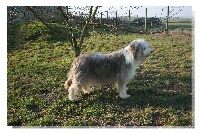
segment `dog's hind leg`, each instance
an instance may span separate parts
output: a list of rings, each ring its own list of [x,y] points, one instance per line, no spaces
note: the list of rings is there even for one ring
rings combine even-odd
[[[77,96],[80,92],[81,90],[81,86],[76,84],[72,84],[69,88],[68,90],[69,94],[68,98],[69,96],[69,100],[74,101],[78,101],[79,100]]]

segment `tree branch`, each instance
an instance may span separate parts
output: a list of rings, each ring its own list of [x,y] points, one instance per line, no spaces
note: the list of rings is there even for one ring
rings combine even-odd
[[[94,11],[92,15],[91,22],[92,23],[93,22],[97,11],[99,7],[102,7],[100,6],[96,6]]]
[[[66,6],[67,10],[67,14],[65,14],[61,6],[58,6],[57,8],[60,12],[61,10],[61,13],[65,20],[67,27],[67,29],[68,27],[70,32],[71,38],[72,39],[69,39],[70,43],[74,49],[75,46],[76,48],[77,43],[75,38],[73,34],[73,30],[72,27],[69,22],[69,17],[68,6]]]
[[[90,9],[89,13],[89,17],[87,21],[86,22],[85,26],[83,28],[82,33],[80,39],[80,43],[79,47],[81,47],[83,43],[84,38],[88,28],[89,23],[93,23],[91,22],[93,21],[98,8],[100,7],[98,6],[96,6],[94,12],[92,13],[93,6],[91,6]]]
[[[26,6],[27,9],[31,12],[32,12],[35,17],[43,23],[46,27],[52,31],[54,31],[51,26],[50,26],[38,15],[37,14],[31,6]]]
[[[66,6],[67,10],[67,14],[65,14],[61,6],[59,6],[58,5],[57,10],[61,11],[61,13],[65,20],[68,27],[72,27],[71,26],[69,23],[69,16],[68,18],[69,15],[68,10],[68,6]]]

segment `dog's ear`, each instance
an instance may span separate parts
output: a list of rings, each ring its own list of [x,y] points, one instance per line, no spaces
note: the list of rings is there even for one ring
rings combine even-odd
[[[137,57],[139,50],[139,46],[140,44],[139,43],[134,41],[135,42],[132,42],[128,45],[130,45],[130,50],[132,53],[134,58],[137,59]]]

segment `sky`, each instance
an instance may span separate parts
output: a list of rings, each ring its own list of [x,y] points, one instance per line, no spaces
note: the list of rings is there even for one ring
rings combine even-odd
[[[130,10],[131,15],[132,17],[136,17],[138,14],[138,17],[145,17],[145,12],[147,7],[147,16],[150,17],[166,17],[167,15],[167,6],[103,6],[98,9],[97,17],[101,17],[100,16],[101,11],[103,14],[103,18],[107,17],[107,13],[104,11],[108,11],[108,16],[110,17],[114,17],[116,16],[116,12],[117,10],[117,15],[118,17],[123,16],[128,16]],[[170,6],[169,8],[169,12],[170,12],[169,16],[173,17],[188,18],[192,18],[192,6]]]
[[[145,17],[145,12],[147,7],[147,16],[150,17],[165,17],[167,14],[167,6],[131,6],[133,7],[127,6],[117,6],[119,7],[114,7],[109,10],[113,12],[115,12],[117,11],[117,14],[119,14],[119,16],[128,16],[128,15],[130,9],[131,15],[131,16],[135,16],[138,15],[140,17]],[[170,6],[169,8],[170,14],[170,16],[177,17],[192,17],[192,7],[190,6]],[[108,7],[102,7],[102,9],[100,9],[100,11],[107,10],[110,8]],[[115,17],[114,13],[112,13],[114,15]]]
[[[137,16],[138,14],[138,17],[145,17],[145,12],[147,7],[147,16],[150,17],[166,17],[167,15],[167,6],[103,6],[97,11],[105,13],[103,17],[106,17],[106,12],[104,11],[109,11],[109,16],[114,17],[116,16],[116,10],[118,16],[128,16],[130,9],[131,16]],[[169,8],[169,12],[170,12],[169,16],[176,17],[187,18],[191,18],[192,16],[192,6],[170,6]]]

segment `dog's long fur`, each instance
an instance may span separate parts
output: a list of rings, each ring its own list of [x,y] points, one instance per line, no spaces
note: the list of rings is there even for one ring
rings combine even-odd
[[[129,81],[135,76],[135,72],[139,65],[146,60],[146,59],[152,52],[151,48],[149,43],[142,39],[138,39],[133,41],[125,48],[119,50],[115,52],[108,54],[95,53],[93,54],[84,54],[79,56],[73,61],[72,66],[70,70],[68,75],[68,79],[65,83],[65,88],[68,88],[69,94],[69,99],[73,101],[74,100],[78,100],[77,96],[76,96],[81,90],[85,93],[89,93],[95,91],[89,87],[93,86],[104,85],[111,83],[115,83],[120,96],[120,97],[124,99],[129,97],[131,95],[127,95],[126,90],[127,90],[126,86]]]

